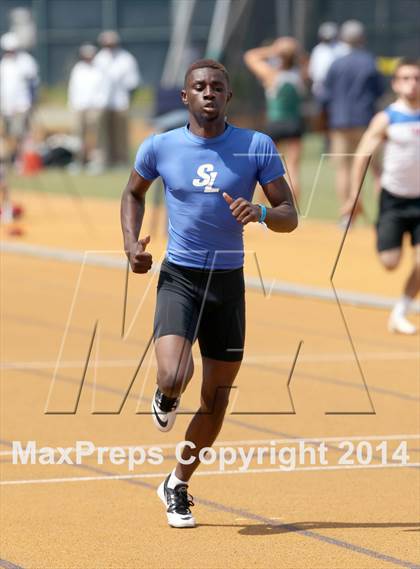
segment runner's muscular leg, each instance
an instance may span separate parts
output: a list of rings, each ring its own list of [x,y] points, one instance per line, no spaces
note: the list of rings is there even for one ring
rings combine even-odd
[[[232,362],[217,360],[203,357],[203,379],[201,393],[201,406],[192,419],[186,431],[185,440],[195,444],[196,448],[192,449],[185,447],[182,453],[182,458],[186,460],[192,456],[196,458],[193,464],[187,465],[178,463],[176,469],[176,476],[182,480],[188,481],[193,473],[199,465],[198,458],[199,451],[205,447],[211,447],[220,431],[222,426],[229,399],[230,391],[241,365],[240,361]]]
[[[392,270],[396,269],[399,264],[401,257],[402,249],[399,247],[379,252],[379,257],[382,264],[387,270]]]
[[[192,346],[188,339],[177,335],[165,335],[155,340],[155,352],[158,366],[157,379],[158,386],[161,392],[168,397],[175,398],[182,394],[186,388],[193,375],[194,368],[191,350]]]
[[[419,291],[420,289],[420,244],[416,244],[414,248],[414,260],[412,270],[406,281],[404,290],[404,294],[408,297],[414,299]]]

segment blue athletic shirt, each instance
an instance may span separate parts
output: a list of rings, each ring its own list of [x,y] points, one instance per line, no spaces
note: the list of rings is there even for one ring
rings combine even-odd
[[[243,247],[243,226],[233,216],[222,194],[226,192],[234,199],[242,197],[251,202],[256,183],[265,184],[283,176],[285,171],[273,141],[263,133],[235,127],[228,124],[224,132],[217,137],[203,138],[193,134],[187,126],[148,137],[140,146],[136,156],[134,168],[144,179],[153,180],[161,175],[164,185],[168,216],[168,239],[167,256],[169,261],[181,266],[197,268],[232,269],[242,267],[244,258]]]

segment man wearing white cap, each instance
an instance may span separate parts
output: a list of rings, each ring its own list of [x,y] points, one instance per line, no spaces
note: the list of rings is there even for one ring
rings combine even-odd
[[[313,49],[310,56],[308,71],[310,77],[312,81],[312,92],[317,99],[322,95],[323,84],[331,64],[339,57],[343,56],[349,52],[349,48],[344,42],[338,41],[338,25],[334,22],[323,22],[318,29],[318,37],[320,41]]]
[[[0,112],[3,124],[3,129],[7,142],[7,154],[9,159],[14,160],[19,154],[21,145],[28,128],[30,113],[35,100],[35,92],[39,82],[38,75],[38,66],[35,60],[29,53],[19,50],[19,41],[15,34],[9,32],[0,37],[0,46],[4,53],[0,61]]]
[[[117,31],[110,30],[100,33],[98,40],[101,48],[94,60],[94,64],[102,71],[104,79],[103,88],[106,99],[106,106],[101,116],[100,137],[100,144],[104,152],[105,160],[107,165],[120,165],[127,164],[129,159],[128,126],[128,113],[131,92],[137,88],[141,81],[141,77],[136,60],[132,54],[120,47],[120,39]]]

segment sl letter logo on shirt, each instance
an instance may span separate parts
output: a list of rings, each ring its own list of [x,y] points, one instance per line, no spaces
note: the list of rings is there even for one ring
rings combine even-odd
[[[193,179],[193,185],[196,187],[204,187],[204,192],[218,192],[221,190],[218,188],[214,188],[213,186],[216,178],[219,172],[214,171],[214,166],[209,163],[207,164],[203,164],[198,167],[197,172],[198,178]]]

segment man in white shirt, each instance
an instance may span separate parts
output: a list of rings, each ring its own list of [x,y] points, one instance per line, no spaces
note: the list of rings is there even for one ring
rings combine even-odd
[[[136,60],[133,55],[120,47],[120,39],[117,32],[110,30],[102,32],[97,40],[102,47],[94,59],[94,64],[103,74],[103,91],[106,99],[105,108],[101,115],[100,138],[100,144],[104,152],[105,160],[107,165],[120,165],[127,164],[129,159],[128,120],[128,113],[131,93],[138,87],[141,81],[141,77]]]
[[[83,44],[79,50],[80,60],[76,63],[71,71],[68,88],[68,102],[71,109],[77,114],[77,132],[81,142],[81,150],[79,158],[80,166],[89,165],[99,169],[103,164],[103,159],[98,148],[98,135],[100,115],[106,105],[106,94],[103,89],[103,72],[92,62],[97,52],[96,47],[90,44]]]
[[[8,32],[1,37],[0,45],[4,53],[0,61],[0,113],[3,125],[2,129],[6,139],[6,153],[9,160],[14,161],[20,152],[22,143],[28,129],[30,114],[35,101],[35,93],[39,82],[38,73],[38,66],[35,60],[29,53],[19,50],[19,41],[15,34]]]

